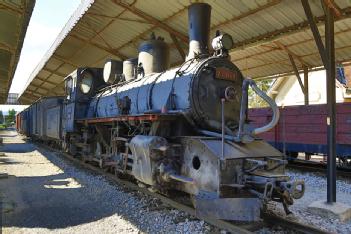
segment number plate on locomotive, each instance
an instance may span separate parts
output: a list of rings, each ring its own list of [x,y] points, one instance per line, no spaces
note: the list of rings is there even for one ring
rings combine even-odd
[[[234,81],[236,80],[236,73],[234,71],[224,68],[216,68],[216,76],[214,76],[218,79]]]

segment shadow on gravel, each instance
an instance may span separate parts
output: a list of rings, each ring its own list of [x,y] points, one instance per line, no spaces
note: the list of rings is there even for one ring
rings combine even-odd
[[[51,229],[63,228],[91,222],[113,215],[115,212],[112,207],[100,206],[100,200],[89,199],[89,191],[86,187],[70,188],[69,185],[70,182],[64,181],[68,179],[64,174],[60,174],[52,176],[24,177],[16,177],[12,176],[7,179],[0,180],[0,191],[6,188],[10,191],[5,192],[5,198],[16,205],[13,211],[3,214],[3,227],[16,227],[39,228],[39,227]],[[17,203],[17,201],[25,201],[25,207]]]
[[[32,152],[36,150],[36,148],[34,145],[26,143],[5,143],[0,147],[0,151],[2,152],[9,153],[25,153]]]
[[[0,191],[4,192],[5,198],[9,200],[15,204],[13,211],[7,213],[3,213],[2,223],[3,227],[36,228],[61,229],[89,223],[100,220],[115,215],[121,216],[124,219],[132,223],[142,232],[147,232],[146,228],[142,226],[140,222],[123,202],[117,203],[112,200],[118,200],[119,193],[109,190],[108,192],[104,189],[106,185],[101,185],[104,181],[97,181],[91,182],[83,173],[79,172],[79,176],[75,173],[83,169],[71,168],[67,171],[56,175],[28,177],[18,177],[12,176],[7,179],[0,180]],[[46,151],[39,148],[37,150],[52,163],[63,170],[67,167],[62,167],[62,161],[54,155],[50,154]],[[134,212],[140,212],[138,208]]]

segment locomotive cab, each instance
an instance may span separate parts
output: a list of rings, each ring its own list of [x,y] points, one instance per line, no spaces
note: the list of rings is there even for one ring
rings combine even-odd
[[[86,117],[86,110],[90,100],[96,93],[100,89],[106,85],[103,79],[102,72],[102,68],[79,68],[73,72],[65,78],[65,89],[66,93],[65,110],[65,132],[74,132],[74,120]]]

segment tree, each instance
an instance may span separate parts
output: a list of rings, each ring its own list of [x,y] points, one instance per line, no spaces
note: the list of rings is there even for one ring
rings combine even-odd
[[[266,107],[269,105],[261,98],[250,88],[248,92],[249,98],[249,108],[253,108]],[[273,80],[263,80],[261,81],[257,81],[256,83],[258,87],[259,88],[263,91],[267,93],[271,85]]]
[[[16,112],[14,109],[10,109],[7,116],[6,115],[5,120],[6,124],[10,124],[15,122],[15,118]]]
[[[3,117],[4,119],[3,113],[0,109],[0,124],[4,123],[3,122]]]

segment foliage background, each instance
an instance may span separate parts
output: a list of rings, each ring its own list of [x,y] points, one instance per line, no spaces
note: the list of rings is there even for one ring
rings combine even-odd
[[[266,107],[269,105],[262,99],[250,88],[249,89],[248,93],[249,97],[249,108],[253,108]],[[271,85],[273,82],[272,78],[271,80],[268,80],[256,81],[257,86],[266,93],[269,89]]]
[[[12,125],[15,124],[15,119],[16,111],[14,109],[10,109],[8,112],[8,115],[4,116],[2,111],[0,109],[0,129],[2,129]]]

